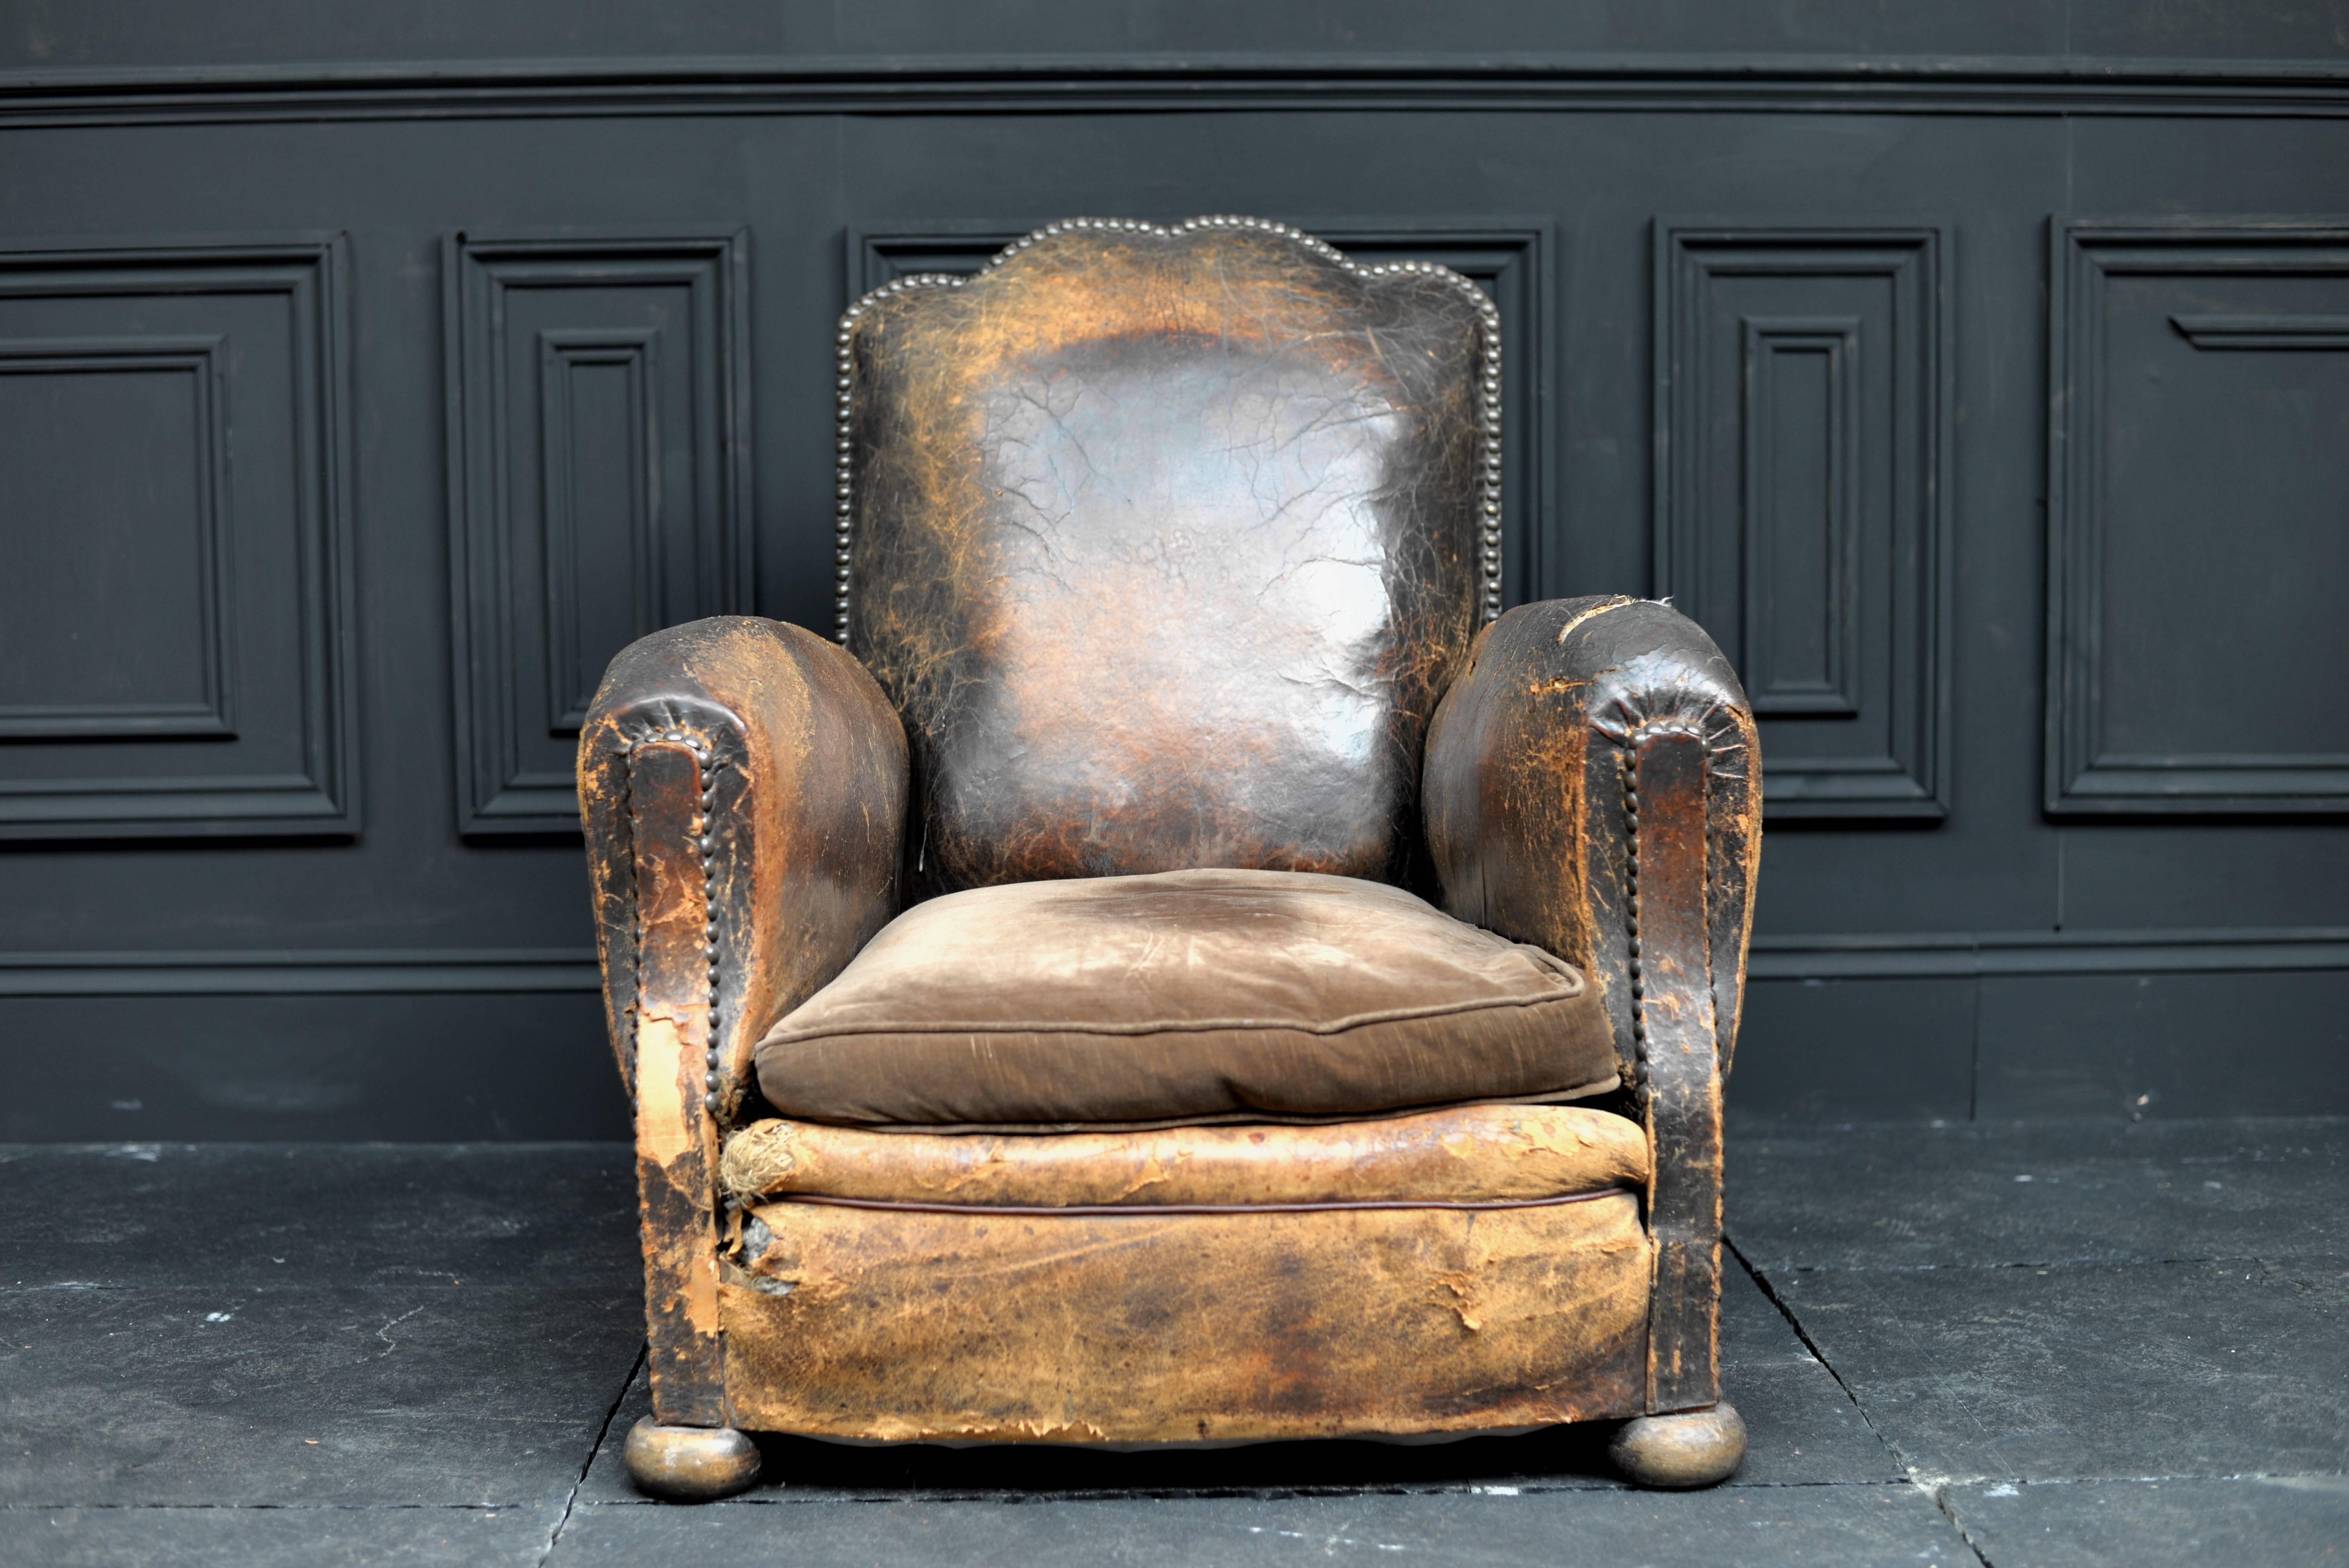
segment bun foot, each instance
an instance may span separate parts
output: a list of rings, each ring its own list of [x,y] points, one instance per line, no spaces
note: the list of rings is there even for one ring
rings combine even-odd
[[[678,1501],[707,1501],[738,1492],[756,1481],[761,1467],[761,1452],[747,1434],[733,1429],[667,1426],[647,1417],[639,1419],[629,1431],[625,1449],[626,1470],[637,1489],[652,1497]]]
[[[1723,1402],[1705,1410],[1639,1417],[1626,1422],[1612,1439],[1608,1454],[1620,1474],[1636,1484],[1654,1488],[1687,1489],[1711,1486],[1729,1478],[1739,1467],[1746,1449],[1746,1429],[1741,1418],[1730,1404]]]

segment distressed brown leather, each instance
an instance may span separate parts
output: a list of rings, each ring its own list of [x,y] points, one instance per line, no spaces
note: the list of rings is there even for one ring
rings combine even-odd
[[[716,1295],[717,1114],[730,1113],[746,1091],[749,1048],[765,1022],[819,987],[892,913],[906,778],[903,733],[879,690],[842,650],[794,627],[748,617],[721,617],[668,629],[634,644],[613,662],[584,726],[577,769],[611,1037],[634,1102],[653,1397],[663,1421],[709,1425],[722,1420],[723,1357]]]
[[[904,715],[914,753],[916,811],[908,855],[917,893],[1012,881],[1226,865],[1392,877],[1416,839],[1414,800],[1423,727],[1474,632],[1477,598],[1475,300],[1455,283],[1421,273],[1368,277],[1289,237],[1259,231],[1207,229],[1167,233],[1082,231],[1046,237],[960,288],[920,288],[874,301],[854,323],[851,346],[854,534],[849,642]]]
[[[699,748],[706,802],[687,801],[679,830],[709,840],[707,892],[716,943],[713,1044],[718,1048],[721,1100],[730,1108],[747,1089],[751,1049],[768,1025],[828,982],[896,912],[897,873],[908,781],[905,733],[882,692],[843,649],[794,625],[754,617],[722,615],[668,628],[634,643],[612,663],[582,728],[578,776],[611,1032],[625,1074],[631,1075],[640,953],[648,913],[638,876],[631,757],[647,745]]]
[[[1648,1223],[1657,1249],[1650,1327],[1649,1408],[1704,1408],[1717,1402],[1723,1089],[1737,1032],[1761,835],[1761,762],[1753,713],[1729,664],[1702,630],[1665,605],[1619,596],[1526,605],[1505,615],[1479,639],[1470,670],[1444,698],[1430,735],[1424,786],[1429,839],[1449,910],[1465,919],[1574,958],[1600,988],[1647,1121],[1653,1155]]]
[[[1580,975],[1558,958],[1455,921],[1397,887],[1313,873],[1205,870],[978,888],[914,906],[878,934],[833,983],[779,1021],[756,1048],[759,1081],[768,1101],[791,1119],[868,1125],[1046,1127],[1279,1116],[1343,1117],[1471,1100],[1573,1096],[1614,1088],[1619,1078],[1605,1016]]]
[[[1445,696],[1428,738],[1423,781],[1426,837],[1449,913],[1566,957],[1588,976],[1606,1004],[1626,1066],[1634,1063],[1625,886],[1629,827],[1623,809],[1622,755],[1634,734],[1665,724],[1685,724],[1702,738],[1710,760],[1703,778],[1709,962],[1724,1070],[1737,1034],[1761,839],[1761,763],[1755,721],[1733,668],[1704,632],[1662,603],[1611,595],[1537,603],[1515,608],[1479,635],[1469,666]]]
[[[1051,1208],[1094,1206],[1251,1206],[1347,1202],[1479,1202],[1534,1201],[1646,1184],[1649,1170],[1646,1134],[1638,1123],[1604,1110],[1573,1106],[1475,1106],[1372,1121],[1312,1126],[1198,1127],[1137,1132],[1014,1135],[885,1132],[770,1119],[731,1134],[723,1146],[722,1185],[740,1201],[809,1194],[895,1202]]]
[[[853,1437],[1159,1440],[1488,1430],[1703,1406],[1718,1398],[1722,1081],[1737,1031],[1759,836],[1760,765],[1751,713],[1719,651],[1668,607],[1615,597],[1524,606],[1475,644],[1476,301],[1436,276],[1364,277],[1291,237],[1214,228],[1171,236],[1084,229],[1037,238],[978,282],[885,297],[845,333],[851,644],[873,669],[792,627],[734,617],[656,634],[617,659],[582,739],[580,780],[613,1038],[635,1099],[653,1402],[661,1420]],[[901,862],[915,896],[1012,882],[1207,867],[1352,873],[1410,884],[1423,802],[1425,842],[1450,914],[1574,965],[1577,1077],[1634,1081],[1640,1125],[1583,1122],[1587,1108],[1390,1104],[1288,1127],[1253,1099],[1358,1104],[1396,1092],[1378,1071],[1256,1092],[1268,1053],[1241,1049],[1185,1084],[1226,1103],[1250,1126],[1037,1136],[799,1122],[725,1141],[750,1114],[753,1041],[844,967],[898,908]],[[1480,1099],[1531,1057],[1427,1050],[1432,1099]],[[927,1068],[883,1072],[842,1054],[832,1084],[931,1115]],[[1599,1140],[1573,1157],[1427,1128],[1559,1129],[1568,1117]],[[754,1209],[720,1206],[721,1142]],[[1540,1193],[1609,1172],[1647,1191]],[[1164,1103],[1145,1071],[1117,1103]],[[1030,1070],[1030,1110],[1064,1087]]]
[[[1642,1409],[1651,1252],[1634,1194],[1555,1204],[1468,1212],[1423,1207],[1221,1214],[1000,1215],[865,1210],[779,1201],[755,1208],[720,1277],[730,1404],[736,1424],[841,1439],[1149,1442],[1479,1431],[1633,1414]]]

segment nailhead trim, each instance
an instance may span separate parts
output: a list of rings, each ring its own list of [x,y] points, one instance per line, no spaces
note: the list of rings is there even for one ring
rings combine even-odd
[[[1625,893],[1627,962],[1635,1057],[1634,1088],[1644,1100],[1650,1078],[1640,920],[1638,763],[1640,747],[1648,739],[1666,736],[1681,736],[1704,742],[1703,733],[1695,724],[1680,718],[1645,722],[1631,729],[1619,745],[1627,840]],[[1704,860],[1707,896],[1711,895],[1710,813],[1705,818]]]
[[[636,817],[634,785],[635,763],[632,746],[623,739],[617,748],[623,761],[621,810],[630,823],[632,850],[629,858],[630,893],[629,900],[631,957],[631,972],[640,999],[644,961],[644,931],[633,850],[634,840],[639,826]],[[636,1088],[636,1072],[638,1057],[638,1008],[626,1009],[627,1045],[626,1048],[627,1087],[632,1098]]]
[[[1421,276],[1449,284],[1473,300],[1478,310],[1478,374],[1477,382],[1480,622],[1490,623],[1501,613],[1503,586],[1501,334],[1498,307],[1469,278],[1436,263],[1411,261],[1364,266],[1314,236],[1288,225],[1267,220],[1226,214],[1194,217],[1171,227],[1129,219],[1075,218],[1050,223],[1005,247],[974,277],[985,277],[1019,254],[1048,240],[1080,232],[1137,233],[1164,238],[1207,231],[1248,231],[1282,238],[1361,277]],[[835,638],[844,645],[849,638],[854,536],[853,338],[858,320],[886,298],[923,289],[963,287],[972,277],[925,273],[894,280],[860,298],[840,317],[836,335]]]
[[[1640,931],[1638,752],[1636,742],[1627,741],[1619,749],[1624,820],[1626,825],[1625,913],[1628,936],[1627,968],[1634,1051],[1634,1090],[1643,1100],[1648,1091],[1649,1072]]]
[[[698,803],[700,810],[695,839],[703,878],[705,924],[703,943],[707,963],[708,1012],[708,1047],[706,1057],[703,1100],[705,1110],[714,1114],[719,1109],[718,1085],[720,1057],[719,965],[715,892],[714,820],[717,765],[707,744],[698,738],[686,738],[698,760],[702,787]]]

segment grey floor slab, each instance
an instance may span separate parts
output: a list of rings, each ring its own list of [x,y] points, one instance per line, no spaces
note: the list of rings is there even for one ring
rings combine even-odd
[[[1902,1460],[1923,1476],[2013,1480],[2337,1471],[2349,1457],[2349,1259],[2316,1255],[2272,1262],[1892,1270],[1819,1270],[1784,1274],[1773,1283],[1824,1356]]]
[[[1601,1564],[1612,1568],[1655,1563],[1954,1565],[1977,1562],[1955,1530],[1920,1488],[1900,1485],[1742,1488],[1673,1496],[1622,1491],[1533,1491],[1305,1497],[1056,1500],[961,1503],[818,1501],[695,1509],[585,1505],[574,1510],[549,1560],[553,1568],[774,1559],[809,1565],[941,1562],[1024,1565],[1181,1563],[1189,1565],[1349,1562],[1419,1562],[1508,1565]]]
[[[1807,1367],[1765,1367],[1725,1371],[1724,1394],[1747,1423],[1749,1445],[1745,1461],[1729,1484],[1742,1486],[1878,1482],[1907,1476],[1898,1455],[1872,1430],[1862,1413],[1825,1367],[1814,1363]]]
[[[2349,1478],[2323,1477],[2116,1480],[2034,1485],[1989,1484],[1951,1489],[1944,1500],[1977,1549],[1997,1568],[2025,1564],[2052,1568],[2112,1564],[2258,1564],[2267,1568],[2349,1563]]]
[[[2349,1253],[2349,1122],[2336,1119],[2137,1123],[2081,1122],[1878,1126],[1753,1132],[1733,1138],[1728,1157],[1727,1228],[1744,1254],[1761,1270],[2147,1261]]]
[[[316,1568],[326,1563],[358,1568],[439,1568],[474,1564],[529,1568],[543,1560],[563,1512],[556,1507],[492,1510],[459,1508],[158,1508],[0,1509],[0,1564],[9,1568]]]
[[[1722,1307],[1723,1392],[1748,1424],[1749,1444],[1746,1460],[1732,1484],[1754,1485],[1882,1481],[1906,1475],[1895,1453],[1870,1429],[1860,1409],[1746,1272],[1731,1260],[1724,1270]]]
[[[139,1503],[535,1503],[562,1500],[576,1480],[636,1359],[642,1334],[640,1292],[624,1287],[460,1285],[436,1281],[398,1287],[266,1289],[233,1284],[169,1288],[13,1290],[0,1296],[0,1503],[54,1505]]]
[[[394,1283],[429,1279],[599,1281],[640,1279],[631,1151],[626,1145],[235,1145],[129,1144],[101,1146],[0,1146],[0,1284],[182,1284],[194,1281],[262,1284]]]
[[[995,1449],[882,1449],[773,1438],[764,1439],[767,1480],[740,1501],[884,1500],[914,1496],[981,1498],[1018,1495],[1175,1495],[1187,1492],[1350,1491],[1371,1488],[1414,1491],[1458,1491],[1484,1484],[1563,1490],[1620,1488],[1603,1454],[1604,1427],[1412,1447],[1361,1442],[1289,1443],[1193,1452],[1112,1454],[1049,1447]],[[1903,1480],[1907,1473],[1890,1449],[1869,1429],[1857,1407],[1741,1268],[1725,1279],[1723,1334],[1725,1388],[1749,1426],[1749,1458],[1733,1485],[1807,1485]],[[583,1502],[640,1501],[626,1477],[621,1450],[629,1425],[650,1410],[648,1392],[640,1373],[611,1424],[580,1493]]]
[[[1729,1224],[1744,1257],[1723,1286],[1723,1384],[1753,1435],[1747,1468],[1720,1491],[1682,1498],[1628,1491],[1607,1471],[1598,1428],[1417,1449],[1338,1441],[1174,1454],[861,1449],[774,1439],[771,1485],[718,1508],[653,1505],[626,1485],[616,1444],[641,1410],[641,1299],[627,1151],[613,1146],[0,1149],[0,1564],[533,1562],[647,1562],[699,1550],[827,1561],[1248,1561],[1408,1554],[1475,1562],[1870,1562],[2325,1561],[2349,1532],[2349,1123],[1775,1130],[1733,1143]],[[1973,1534],[1969,1552],[1936,1500]]]

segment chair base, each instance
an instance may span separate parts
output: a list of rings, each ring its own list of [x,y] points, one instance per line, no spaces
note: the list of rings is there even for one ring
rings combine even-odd
[[[1633,1193],[1610,1191],[1588,1200],[1475,1211],[1381,1208],[1186,1213],[873,1210],[779,1200],[752,1206],[740,1258],[721,1260],[718,1284],[728,1418],[750,1430],[881,1441],[1154,1443],[1481,1432],[1610,1418],[1644,1409],[1653,1255]]]
[[[635,1486],[651,1497],[680,1501],[709,1501],[743,1491],[757,1480],[761,1466],[761,1452],[746,1433],[731,1429],[667,1426],[647,1417],[639,1419],[629,1432],[625,1449],[626,1468]]]
[[[1638,1417],[1624,1423],[1609,1444],[1609,1456],[1619,1472],[1633,1483],[1650,1488],[1685,1489],[1709,1487],[1727,1479],[1738,1470],[1746,1450],[1746,1430],[1741,1417],[1730,1404],[1723,1402],[1705,1410]]]

